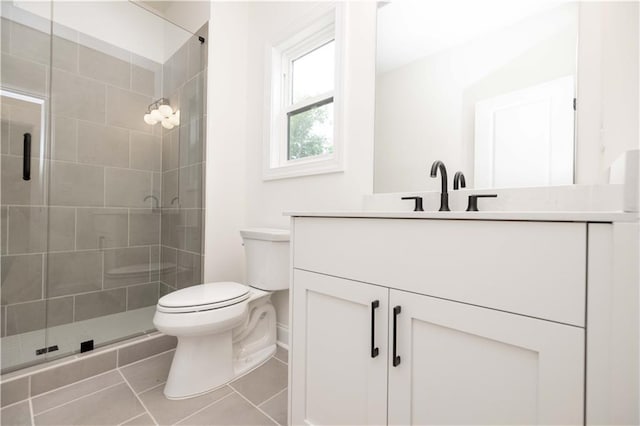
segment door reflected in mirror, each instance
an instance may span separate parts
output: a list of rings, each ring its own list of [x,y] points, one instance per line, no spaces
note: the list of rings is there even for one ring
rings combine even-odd
[[[443,160],[451,174],[460,169],[467,177],[469,187],[482,188],[564,185],[574,183],[575,98],[577,75],[578,3],[562,1],[440,1],[405,0],[381,5],[378,10],[374,192],[395,192],[431,189],[427,177],[427,167],[434,160]]]

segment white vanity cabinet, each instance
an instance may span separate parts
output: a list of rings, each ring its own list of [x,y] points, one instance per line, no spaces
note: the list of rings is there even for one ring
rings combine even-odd
[[[559,222],[308,217],[293,217],[293,233],[291,305],[290,422],[296,424],[583,424],[585,420],[585,338],[588,224],[584,222]]]
[[[294,273],[296,289],[293,302],[294,332],[292,372],[292,424],[487,424],[577,424],[582,422],[584,330],[545,321],[296,269]]]
[[[392,289],[390,299],[391,316],[396,305],[402,308],[397,317],[397,354],[401,362],[395,367],[393,363],[393,328],[390,332],[390,360],[388,364],[388,423],[397,425],[460,424],[581,424],[583,417],[584,330],[575,327]]]
[[[387,335],[388,288],[302,271],[296,270],[293,275],[297,286],[293,298],[293,316],[296,322],[293,339],[296,346],[296,359],[291,368],[292,385],[291,394],[293,399],[290,420],[292,424],[328,424],[356,425],[363,424],[378,425],[386,423],[387,415]],[[379,349],[376,357],[371,357],[371,325],[375,327],[374,345]],[[380,304],[374,311],[375,317],[372,323],[372,304],[375,300]]]

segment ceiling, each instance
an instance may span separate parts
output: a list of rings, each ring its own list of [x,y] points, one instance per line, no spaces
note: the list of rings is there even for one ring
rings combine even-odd
[[[202,0],[129,0],[174,24],[192,33],[197,33],[200,28],[208,21],[210,14],[210,1]]]

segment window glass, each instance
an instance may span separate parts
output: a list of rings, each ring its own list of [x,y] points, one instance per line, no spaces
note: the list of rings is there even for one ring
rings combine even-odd
[[[288,114],[288,160],[292,160],[332,153],[333,151],[333,98],[329,98],[320,104],[315,104],[307,108],[292,112]]]
[[[333,90],[334,86],[334,59],[335,41],[333,40],[292,61],[292,97],[291,102],[294,104],[304,99],[322,94]]]

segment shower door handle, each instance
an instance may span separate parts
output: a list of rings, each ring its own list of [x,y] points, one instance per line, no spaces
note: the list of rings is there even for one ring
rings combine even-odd
[[[374,300],[376,301],[371,302],[371,358],[377,357],[379,353],[379,348],[375,344],[375,309],[379,307],[379,300]]]
[[[31,162],[31,133],[25,133],[23,140],[23,180],[28,181],[30,180]]]

